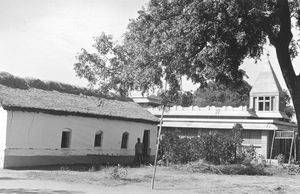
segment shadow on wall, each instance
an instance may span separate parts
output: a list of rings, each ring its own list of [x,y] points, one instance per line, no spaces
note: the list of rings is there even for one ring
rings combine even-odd
[[[20,188],[16,189],[0,189],[0,193],[13,194],[41,194],[39,193],[48,194],[82,194],[83,192],[72,191],[60,190],[48,190],[32,189],[27,189]]]

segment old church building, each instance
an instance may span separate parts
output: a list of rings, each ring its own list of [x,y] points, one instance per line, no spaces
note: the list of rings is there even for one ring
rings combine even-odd
[[[34,166],[76,164],[108,164],[129,163],[133,162],[135,151],[134,147],[138,137],[141,138],[145,146],[144,152],[152,161],[154,156],[157,130],[157,118],[134,102],[113,99],[63,93],[56,91],[50,91],[33,88],[22,89],[9,87],[0,84],[0,166],[3,168],[16,168]]]

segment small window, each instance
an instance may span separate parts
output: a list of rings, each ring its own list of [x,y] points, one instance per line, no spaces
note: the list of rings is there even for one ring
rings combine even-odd
[[[95,135],[94,147],[101,147],[102,145],[103,132],[101,131],[97,131]]]
[[[71,139],[71,130],[69,129],[64,129],[62,132],[61,144],[61,148],[68,148],[70,147]]]
[[[126,149],[128,144],[128,140],[129,134],[128,132],[124,132],[122,136],[121,148],[125,148]]]
[[[274,99],[276,98],[272,97],[259,97],[258,100],[258,110],[261,111],[273,111],[274,109]]]

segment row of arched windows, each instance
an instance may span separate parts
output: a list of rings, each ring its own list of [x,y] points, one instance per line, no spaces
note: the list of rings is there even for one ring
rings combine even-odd
[[[71,144],[71,129],[65,129],[62,131],[61,148],[69,148]],[[103,131],[100,130],[95,133],[94,143],[94,147],[102,147],[103,135]],[[121,148],[126,149],[128,145],[129,134],[128,132],[124,132],[122,135]]]

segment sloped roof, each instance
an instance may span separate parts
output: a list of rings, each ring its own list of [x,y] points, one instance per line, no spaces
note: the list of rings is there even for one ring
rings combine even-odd
[[[250,95],[257,94],[277,94],[279,95],[282,91],[281,87],[274,71],[270,63],[269,64],[265,64],[263,70],[259,73],[258,77],[255,82],[250,92]]]
[[[150,123],[157,123],[158,119],[149,112],[133,102],[116,100],[103,98],[99,98],[90,96],[62,93],[55,91],[47,91],[33,88],[27,89],[12,88],[0,85],[0,102],[3,108],[7,110],[20,110],[38,112],[42,112],[59,115],[73,115],[89,117],[103,118],[125,120]]]

